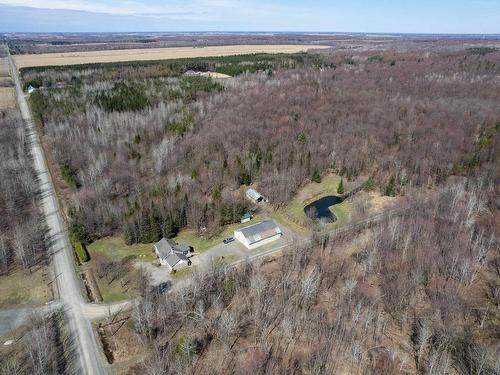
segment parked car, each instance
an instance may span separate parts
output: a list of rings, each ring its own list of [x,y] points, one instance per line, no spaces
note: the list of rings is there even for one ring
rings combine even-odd
[[[233,237],[229,237],[223,240],[223,242],[224,244],[228,244],[234,241],[236,239]]]

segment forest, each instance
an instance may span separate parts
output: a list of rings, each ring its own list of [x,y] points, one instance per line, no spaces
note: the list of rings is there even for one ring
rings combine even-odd
[[[255,183],[276,207],[286,204],[298,188],[313,177],[335,172],[350,180],[370,180],[373,188],[394,195],[403,195],[415,188],[432,189],[445,183],[450,176],[480,177],[486,186],[493,184],[497,175],[498,136],[500,129],[499,51],[468,48],[458,52],[434,50],[424,53],[417,49],[409,52],[370,51],[347,55],[343,50],[313,54],[249,56],[142,63],[26,69],[22,71],[24,82],[41,88],[30,97],[31,106],[63,179],[71,190],[67,195],[68,211],[80,240],[87,242],[121,231],[129,243],[155,241],[163,235],[171,236],[186,226],[196,230],[204,226],[214,233],[223,225],[238,219],[247,204],[238,188]],[[231,80],[217,81],[207,77],[193,77],[182,74],[191,69],[224,71],[228,69],[241,74]]]
[[[7,275],[16,270],[21,269],[28,271],[35,267],[47,264],[45,234],[46,228],[38,203],[38,189],[30,157],[25,142],[24,124],[18,112],[14,110],[0,111],[0,161],[0,206],[0,275]]]

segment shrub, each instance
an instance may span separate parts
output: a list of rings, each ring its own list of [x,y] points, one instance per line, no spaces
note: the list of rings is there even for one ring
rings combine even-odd
[[[80,187],[76,177],[77,175],[77,170],[73,168],[72,167],[69,163],[65,163],[61,165],[61,173],[62,177],[64,180],[70,187],[76,188]]]
[[[79,263],[82,264],[89,261],[90,257],[86,248],[84,244],[80,241],[75,241],[73,244],[74,249]]]

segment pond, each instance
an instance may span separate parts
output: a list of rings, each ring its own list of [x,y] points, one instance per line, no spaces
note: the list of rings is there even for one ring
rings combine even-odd
[[[325,196],[320,199],[313,202],[307,205],[304,209],[305,214],[312,219],[318,219],[325,222],[331,223],[336,222],[337,218],[333,212],[328,208],[342,202],[342,199],[338,196]]]

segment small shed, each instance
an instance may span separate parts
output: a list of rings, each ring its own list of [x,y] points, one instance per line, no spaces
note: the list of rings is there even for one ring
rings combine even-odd
[[[35,90],[36,92],[36,88],[31,85],[29,85],[27,90],[28,92],[28,94],[30,94],[34,92]]]
[[[256,203],[259,203],[263,201],[264,199],[264,197],[259,193],[255,190],[250,188],[246,192],[247,199],[248,198]]]
[[[251,213],[247,212],[241,216],[241,220],[240,221],[241,223],[245,223],[250,221],[252,217]]]

